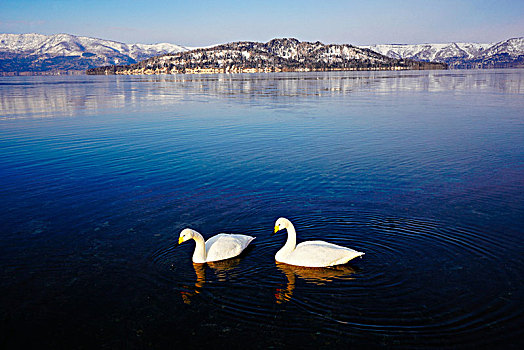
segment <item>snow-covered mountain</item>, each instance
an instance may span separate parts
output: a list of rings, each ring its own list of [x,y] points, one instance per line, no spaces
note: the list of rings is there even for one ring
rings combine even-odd
[[[411,59],[423,61],[431,61],[447,63],[450,68],[483,68],[506,67],[515,67],[524,66],[524,37],[510,39],[496,43],[458,43],[436,44],[393,44],[362,46],[392,58],[403,59]]]
[[[66,34],[47,35],[37,34],[0,34],[0,75],[31,74],[50,74],[78,72],[82,73],[91,68],[113,65],[130,65],[153,57],[180,53],[197,49],[168,43],[152,44],[127,44],[114,41]],[[451,68],[485,68],[524,67],[524,38],[520,37],[506,40],[498,43],[478,44],[474,43],[424,44],[410,45],[398,44],[362,46],[365,51],[359,51],[352,45],[324,45],[318,42],[306,44],[291,40],[281,40],[264,44],[271,46],[268,52],[275,57],[285,60],[295,60],[307,50],[323,55],[322,57],[307,57],[311,60],[324,61],[328,65],[341,64],[355,55],[355,59],[368,57],[368,61],[372,62],[377,59],[369,50],[373,51],[391,58],[400,60],[405,59],[446,63]],[[219,55],[214,51],[212,55]]]
[[[492,44],[460,43],[451,43],[449,44],[415,44],[411,45],[405,44],[391,44],[364,46],[364,47],[393,58],[407,58],[430,61],[440,60],[441,61],[447,58],[454,57],[459,57],[472,58],[477,56],[478,54],[494,45]]]
[[[447,65],[440,63],[419,62],[412,60],[390,58],[370,50],[344,44],[324,44],[320,42],[302,42],[293,38],[272,39],[266,43],[241,41],[209,47],[155,57],[130,65],[108,66],[89,69],[86,74],[174,74],[181,73],[190,74],[258,72],[307,71],[358,70],[394,70],[417,69],[445,69]]]
[[[524,55],[524,37],[519,38],[515,38],[500,42],[495,44],[489,48],[484,51],[483,55],[484,57],[500,54],[508,54],[509,56],[516,57]]]
[[[58,34],[49,36],[40,34],[0,34],[0,74],[11,72],[48,72],[71,71],[84,71],[89,68],[105,65],[116,64],[131,64],[155,56],[186,51],[192,48],[167,43],[151,44],[127,44],[108,40],[64,34]]]

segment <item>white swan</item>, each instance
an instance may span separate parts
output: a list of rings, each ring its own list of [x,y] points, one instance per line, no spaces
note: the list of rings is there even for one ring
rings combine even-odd
[[[250,243],[256,237],[238,234],[229,234],[221,233],[214,236],[205,241],[202,235],[196,231],[188,228],[181,231],[178,242],[180,244],[188,240],[195,239],[196,245],[192,259],[193,263],[202,263],[218,261],[232,258],[239,255]]]
[[[354,258],[364,255],[364,253],[323,241],[307,241],[296,245],[296,232],[291,222],[285,218],[279,218],[275,224],[274,234],[283,229],[287,229],[288,237],[285,245],[276,253],[275,258],[277,262],[298,266],[311,267],[325,267],[344,264]]]

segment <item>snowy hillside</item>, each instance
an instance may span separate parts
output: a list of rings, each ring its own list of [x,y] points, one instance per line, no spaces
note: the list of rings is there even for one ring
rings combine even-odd
[[[76,70],[83,71],[89,68],[110,64],[130,64],[150,57],[186,51],[190,48],[168,43],[150,44],[127,44],[108,40],[64,34],[58,34],[49,36],[38,34],[0,34],[0,72],[35,72]]]
[[[431,61],[443,61],[444,58],[456,57],[472,58],[494,45],[492,44],[460,43],[451,43],[449,44],[416,44],[412,45],[402,44],[390,44],[380,45],[362,46],[372,50],[393,58],[408,58]]]
[[[458,43],[436,44],[393,44],[362,46],[390,57],[400,59],[413,59],[423,61],[431,61],[447,63],[452,68],[490,68],[499,66],[503,67],[508,66],[519,66],[523,64],[524,48],[524,38],[513,38],[497,43]]]
[[[110,66],[88,69],[87,74],[175,74],[179,73],[192,74],[215,73],[244,73],[267,72],[298,71],[364,70],[393,70],[416,69],[445,69],[447,65],[440,63],[419,62],[411,60],[401,60],[390,58],[370,50],[348,45],[301,42],[293,38],[274,39],[266,43],[256,42],[235,42],[207,48],[203,48],[151,58],[132,65]]]
[[[524,54],[524,37],[519,38],[515,38],[504,41],[496,44],[492,46],[488,49],[483,52],[481,56],[491,56],[499,54],[507,54],[513,57],[517,57]]]

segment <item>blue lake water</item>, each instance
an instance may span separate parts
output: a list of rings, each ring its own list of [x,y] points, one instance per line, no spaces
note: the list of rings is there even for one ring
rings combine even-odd
[[[13,350],[26,345],[36,348],[174,348],[182,345],[239,348],[323,348],[374,347],[421,348],[522,347],[524,318],[524,70],[292,73],[230,75],[23,77],[0,78],[0,345]],[[275,264],[274,255],[285,242],[285,232],[271,236],[275,220],[282,215],[292,220],[299,240],[321,239],[367,253],[339,268],[311,269]],[[208,237],[220,232],[244,233],[258,237],[241,257],[205,267],[191,264],[194,243],[175,246],[180,231],[188,226]]]

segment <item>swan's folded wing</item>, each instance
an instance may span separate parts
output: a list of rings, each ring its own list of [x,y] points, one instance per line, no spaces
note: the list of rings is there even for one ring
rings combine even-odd
[[[346,263],[352,259],[365,254],[355,250],[330,243],[322,241],[306,241],[297,245],[290,257],[291,261],[296,265],[314,267],[321,267],[332,266]]]
[[[217,261],[231,258],[239,255],[249,244],[254,238],[249,236],[244,235],[230,234],[219,234],[212,237],[205,243],[208,262]]]

